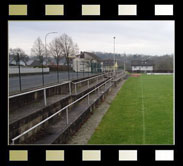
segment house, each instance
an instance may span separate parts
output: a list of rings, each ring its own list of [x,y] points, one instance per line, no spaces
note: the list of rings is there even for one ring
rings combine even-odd
[[[152,72],[154,68],[154,64],[153,61],[149,60],[135,60],[131,62],[131,66],[132,72]]]
[[[39,60],[35,60],[29,65],[34,67],[41,66],[42,66],[42,62],[39,61]],[[43,65],[45,65],[45,62],[43,62]]]
[[[118,65],[117,61],[112,60],[110,59],[106,59],[108,60],[103,60],[103,70],[106,71],[112,71],[117,70],[118,66]]]
[[[9,66],[17,66],[19,63],[15,61],[15,59],[13,57],[9,56]],[[26,64],[22,61],[20,59],[20,64],[21,66],[25,66]]]
[[[9,62],[9,66],[17,66],[18,64],[15,60],[11,60],[10,58]],[[22,61],[20,61],[20,66],[25,66],[25,63]]]
[[[47,65],[51,65],[52,66],[57,65],[57,60],[56,59],[52,57],[48,57]],[[66,64],[66,60],[65,56],[62,56],[59,60],[58,66],[59,65],[66,65],[67,63]]]
[[[74,71],[77,72],[102,72],[103,70],[103,64],[102,60],[93,53],[87,52],[82,52],[78,55],[76,55],[76,56],[73,60],[73,66],[72,66]]]

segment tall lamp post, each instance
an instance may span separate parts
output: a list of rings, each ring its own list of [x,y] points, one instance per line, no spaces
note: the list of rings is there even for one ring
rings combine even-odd
[[[45,50],[46,62],[46,66],[47,64],[47,55],[46,42],[47,36],[50,34],[59,33],[57,32],[50,32],[46,34],[45,37]],[[44,63],[43,65],[44,58],[42,58],[42,77],[43,87],[44,85],[44,72],[43,67]]]
[[[19,76],[19,81],[20,91],[22,91],[21,79],[20,66],[20,56],[18,52],[17,54],[18,62]]]
[[[114,38],[114,51],[113,49],[114,55],[114,74],[115,72],[115,63],[116,59],[115,54],[115,41],[116,37],[114,35],[113,40]]]
[[[126,70],[126,53],[124,53],[124,73]]]
[[[59,32],[50,32],[46,34],[45,37],[45,49],[46,61],[46,66],[47,64],[48,59],[47,55],[47,51],[46,44],[47,46],[46,42],[47,36],[50,34],[54,34]]]

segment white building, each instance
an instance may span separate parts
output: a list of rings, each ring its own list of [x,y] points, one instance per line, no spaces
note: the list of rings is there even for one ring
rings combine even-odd
[[[75,56],[77,57],[73,59],[73,70],[76,72],[102,72],[103,70],[103,63],[100,58],[95,55],[95,54],[87,52],[82,52],[78,55]]]
[[[134,60],[136,61],[132,61],[131,64],[132,72],[152,72],[154,68],[154,66],[153,62],[149,60],[144,61],[138,60]]]

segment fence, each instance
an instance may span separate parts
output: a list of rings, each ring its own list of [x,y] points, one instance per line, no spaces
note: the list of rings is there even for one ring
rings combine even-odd
[[[76,82],[67,81],[67,82],[54,85],[41,88],[33,90],[26,92],[21,93],[9,96],[9,99],[16,98],[14,97],[19,97],[25,95],[33,93],[40,91],[44,91],[43,92],[44,105],[47,106],[47,89],[50,89],[54,87],[58,87],[64,85],[64,84],[68,84],[68,92],[70,96],[72,93],[72,87],[71,87],[72,85],[70,84],[74,84],[75,86],[75,92],[77,92],[77,85],[81,83],[87,82],[89,83],[91,79],[92,80],[96,79],[98,80],[106,75],[108,75],[108,76],[112,74],[110,73],[106,73],[96,76],[86,79]],[[90,86],[89,84],[87,85]]]
[[[69,117],[68,108],[75,104],[76,103],[80,101],[86,97],[87,97],[87,102],[89,106],[89,102],[91,93],[96,92],[94,91],[98,91],[98,95],[99,93],[99,91],[102,86],[104,86],[106,89],[106,84],[109,83],[110,83],[110,86],[112,86],[112,79],[114,78],[111,78],[109,79],[100,85],[89,92],[73,102],[61,109],[52,115],[45,119],[29,129],[25,131],[21,134],[12,139],[12,144],[14,144],[16,140],[17,140],[26,134],[38,127],[49,120],[57,115],[63,111],[66,110],[66,123],[68,126],[69,122]]]
[[[9,92],[13,93],[17,92],[21,92],[24,90],[26,90],[34,88],[52,84],[56,83],[60,83],[64,81],[68,81],[76,79],[89,77],[97,74],[102,72],[103,71],[97,72],[91,72],[93,71],[87,72],[75,72],[70,69],[69,71],[68,68],[65,68],[65,71],[60,70],[60,64],[57,68],[56,66],[57,70],[51,70],[54,68],[49,68],[49,66],[31,66],[27,67],[20,65],[16,66],[9,66]]]

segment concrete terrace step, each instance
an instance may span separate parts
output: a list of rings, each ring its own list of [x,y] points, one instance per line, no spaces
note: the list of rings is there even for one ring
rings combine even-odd
[[[24,90],[20,93],[13,94],[9,95],[9,111],[10,113],[14,111],[15,111],[21,107],[25,107],[30,104],[34,103],[38,101],[41,101],[44,97],[44,88],[45,90],[47,98],[57,94],[68,94],[70,89],[70,81],[65,81],[60,83],[55,84],[51,84],[43,86],[38,87],[36,88],[32,88],[28,90]],[[82,81],[88,79],[90,79],[92,83],[92,80],[96,80],[96,77],[98,76],[99,77],[104,75],[102,74],[98,74],[100,75],[94,75],[89,77],[75,79],[76,80],[72,80],[72,84],[71,85],[75,82]],[[82,85],[83,87],[83,84],[79,84],[77,85]]]
[[[70,100],[71,100],[71,96],[67,95],[67,96],[60,95],[56,95],[51,97],[50,96],[48,104],[45,108],[42,103],[36,103],[29,105],[25,108],[22,108],[10,115],[9,128],[9,136],[10,140],[16,136],[27,130],[38,123],[57,111],[58,110],[69,104]]]
[[[43,105],[43,101],[30,104],[25,107],[20,108],[13,112],[9,114],[9,129],[10,133],[9,135],[10,141],[11,143],[11,139],[18,135],[27,130],[38,123],[62,108],[70,103],[74,100],[83,95],[97,86],[101,84],[106,80],[109,78],[105,78],[104,80],[101,80],[97,83],[90,84],[90,86],[89,88],[86,86],[80,88],[80,90],[78,90],[79,93],[72,95],[66,94],[68,95],[55,95],[51,97],[49,97],[47,101],[48,105],[46,107]],[[37,130],[41,130],[41,128],[40,128]]]
[[[11,113],[10,114],[9,123],[10,125],[14,123],[19,120],[20,120],[37,112],[40,110],[44,109],[45,108],[44,101],[45,100],[41,100],[41,101],[33,103],[34,104],[30,104],[25,107],[25,106],[16,110],[15,112]],[[62,100],[69,97],[71,95],[65,95],[59,94],[61,95],[55,95],[48,98],[47,99],[47,106],[45,107],[49,107],[49,106]]]
[[[81,94],[86,93],[87,90],[91,90],[92,89],[98,85],[102,83],[108,79],[104,79],[104,80],[98,82],[98,84],[96,83],[90,84],[90,87],[85,86],[79,89],[77,94],[73,93],[75,94],[68,95],[70,94],[64,94],[66,95],[61,94],[55,95],[47,98],[47,106],[44,105],[44,100],[42,99],[41,101],[30,104],[23,107],[15,110],[15,111],[11,113],[10,111],[9,116],[9,123],[10,125],[17,121],[22,119],[33,114],[38,111],[50,106],[53,104],[54,104],[67,98],[67,100],[69,96],[76,96]]]
[[[25,143],[38,144],[59,144],[66,143],[69,137],[74,134],[87,119],[90,116],[91,112],[94,109],[91,107],[95,107],[96,104],[109,89],[110,88],[110,84],[108,84],[107,83],[106,88],[102,87],[99,92],[99,94],[96,90],[96,92],[91,94],[90,97],[89,102],[89,106],[87,97],[73,107],[68,111],[69,119],[68,117],[69,123],[67,125],[66,114],[65,110],[64,112],[60,118],[56,123],[49,125],[49,127],[41,131],[37,137],[35,135],[34,139],[35,137],[34,141],[25,142]]]

